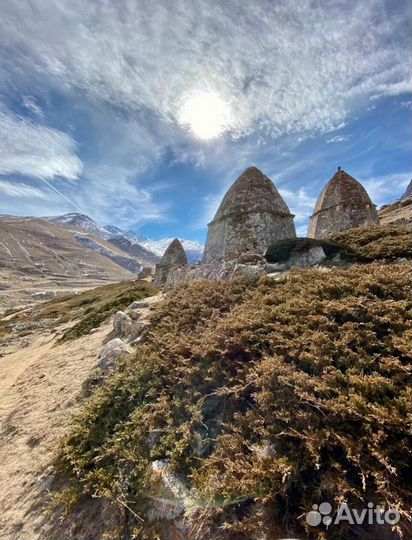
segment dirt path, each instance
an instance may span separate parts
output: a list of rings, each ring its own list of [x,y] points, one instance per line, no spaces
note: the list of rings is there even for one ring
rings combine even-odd
[[[63,433],[70,415],[78,408],[82,385],[97,363],[97,358],[104,339],[111,331],[111,323],[107,322],[96,332],[66,344],[56,345],[56,334],[39,336],[29,346],[0,358],[0,540],[31,540],[44,538],[47,517],[43,510],[50,478],[47,473],[50,466],[55,438]]]

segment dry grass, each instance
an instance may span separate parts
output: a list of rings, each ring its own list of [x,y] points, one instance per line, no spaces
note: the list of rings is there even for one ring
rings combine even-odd
[[[330,240],[344,245],[351,249],[360,259],[369,261],[381,259],[411,258],[412,254],[412,227],[409,225],[378,225],[365,228],[352,229],[332,236]]]
[[[215,283],[201,282],[186,285],[173,292],[156,308],[151,331],[133,358],[123,361],[114,376],[92,397],[61,444],[56,467],[71,483],[71,488],[59,497],[68,507],[91,493],[111,501],[115,509],[123,499],[139,515],[151,501],[147,497],[150,488],[149,465],[152,460],[165,457],[197,493],[198,509],[193,516],[194,533],[207,538],[237,538],[289,536],[324,537],[326,529],[306,530],[304,515],[315,501],[347,502],[354,507],[364,507],[365,501],[398,508],[403,516],[399,532],[408,528],[410,481],[407,471],[410,448],[410,395],[407,386],[411,366],[410,347],[411,342],[409,264],[373,264],[326,271],[296,270],[279,282],[266,278],[250,282]],[[128,513],[127,528],[140,539],[156,538],[156,525],[147,526]],[[336,527],[328,531],[328,539],[351,537],[352,532]]]

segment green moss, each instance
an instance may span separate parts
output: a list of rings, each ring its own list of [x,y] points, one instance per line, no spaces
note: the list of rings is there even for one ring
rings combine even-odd
[[[398,507],[403,517],[399,527],[406,535],[410,485],[407,469],[410,449],[410,396],[408,385],[411,368],[410,343],[411,338],[409,264],[364,265],[321,272],[311,269],[293,271],[281,281],[262,278],[249,282],[194,282],[171,292],[155,310],[151,330],[133,357],[122,361],[114,375],[91,397],[60,445],[56,468],[69,479],[75,493],[112,498],[114,509],[120,500],[127,500],[130,508],[138,514],[151,503],[149,464],[153,459],[168,458],[177,473],[185,476],[197,492],[199,510],[192,515],[201,537],[207,535],[208,527],[217,528],[219,538],[303,536],[316,538],[326,534],[325,529],[307,530],[304,515],[316,501],[346,501],[354,507],[364,507],[364,501]],[[136,536],[143,538],[157,537],[150,524],[139,522],[130,512],[128,525]],[[336,527],[327,531],[328,539],[349,538],[349,531]]]

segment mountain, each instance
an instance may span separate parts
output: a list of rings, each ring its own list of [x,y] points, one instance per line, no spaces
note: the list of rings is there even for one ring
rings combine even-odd
[[[44,219],[50,222],[68,226],[72,226],[77,227],[94,235],[101,239],[105,240],[116,248],[121,250],[130,257],[137,260],[138,266],[154,266],[161,258],[138,243],[136,235],[125,231],[113,225],[102,226],[85,214],[75,213],[70,213],[59,216],[45,217]],[[102,251],[98,245],[94,242],[83,239],[83,245],[89,249],[96,250],[108,255],[106,251]],[[135,263],[125,260],[120,265],[130,269],[137,267]],[[81,241],[77,235],[76,240]]]
[[[159,257],[163,255],[167,248],[174,239],[171,237],[164,238],[159,240],[155,240],[148,238],[143,235],[139,235],[130,231],[125,231],[113,225],[107,225],[103,228],[116,236],[116,237],[120,238],[121,236],[128,239],[133,243],[138,244]],[[189,262],[193,264],[198,262],[202,259],[204,247],[203,245],[195,241],[179,238],[185,250]]]
[[[397,200],[390,204],[382,206],[378,212],[379,219],[381,224],[388,224],[399,225],[412,223],[412,179],[402,196]]]
[[[151,266],[157,264],[171,242],[174,238],[165,238],[158,240],[154,240],[130,231],[126,231],[114,225],[110,225],[101,226],[87,215],[79,213],[70,213],[59,216],[45,217],[45,219],[50,222],[76,226],[101,238],[106,240],[129,255],[138,259],[141,264]],[[184,247],[189,262],[193,264],[202,259],[204,246],[198,242],[184,239],[179,239]]]
[[[400,198],[400,200],[403,200],[408,199],[412,197],[412,178],[408,185],[404,193]]]
[[[142,266],[136,259],[127,256],[125,252],[103,239],[72,224],[66,224],[33,217],[15,217],[2,215],[0,219],[0,302],[1,310],[22,303],[26,304],[40,298],[50,297],[59,292],[94,287],[100,284],[135,278]]]
[[[195,241],[188,240],[179,238],[179,239],[185,250],[189,263],[194,263],[198,262],[202,259],[204,247],[203,245]],[[162,256],[174,238],[166,238],[158,240],[145,239],[141,240],[140,244],[156,254]]]
[[[78,227],[91,233],[100,238],[106,239],[110,237],[111,233],[105,228],[97,224],[93,219],[88,216],[84,214],[78,213],[69,213],[64,215],[56,216],[44,217],[44,219],[52,223],[56,223],[64,225],[72,225]]]

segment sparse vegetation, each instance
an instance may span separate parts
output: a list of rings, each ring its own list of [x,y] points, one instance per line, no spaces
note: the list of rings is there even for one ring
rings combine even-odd
[[[303,535],[325,539],[325,528],[306,530],[304,515],[316,501],[347,502],[354,507],[364,507],[365,501],[398,508],[403,517],[397,532],[408,530],[410,478],[407,472],[410,449],[410,394],[407,388],[411,368],[410,345],[411,341],[409,264],[362,265],[322,272],[311,269],[294,271],[280,281],[263,278],[247,282],[197,282],[177,288],[155,310],[151,331],[132,358],[122,361],[116,373],[91,397],[62,442],[55,467],[70,480],[70,487],[59,499],[73,505],[87,494],[105,498],[124,513],[123,500],[135,514],[141,514],[150,500],[150,462],[159,458],[169,459],[174,471],[187,479],[196,494],[199,509],[193,512],[193,537],[203,534],[209,538],[247,538]],[[128,511],[128,533],[143,539],[157,537],[156,524],[143,523]],[[337,527],[329,529],[327,539],[351,537],[349,532]]]
[[[76,295],[61,297],[41,303],[30,309],[18,312],[8,320],[0,320],[0,337],[9,335],[12,328],[20,323],[26,332],[34,331],[38,325],[47,321],[47,326],[51,328],[63,323],[74,321],[79,321],[63,335],[62,340],[74,339],[88,333],[93,328],[97,327],[113,313],[126,307],[133,301],[156,294],[156,288],[148,282],[141,280],[130,280],[94,288]]]
[[[377,225],[364,228],[356,228],[337,234],[326,240],[307,238],[296,238],[282,240],[270,245],[265,255],[266,260],[271,263],[280,263],[288,261],[293,253],[305,250],[313,246],[322,246],[327,259],[332,259],[339,254],[341,259],[353,262],[368,262],[383,259],[391,260],[405,257],[409,259],[412,255],[412,227],[405,225],[400,226],[392,225]]]
[[[353,229],[334,235],[330,240],[344,245],[355,253],[357,257],[369,261],[381,259],[411,258],[412,254],[412,227],[409,225],[376,225],[371,227]]]
[[[84,311],[84,313],[79,322],[62,335],[61,341],[65,341],[77,338],[81,336],[89,333],[92,329],[97,327],[109,317],[118,311],[124,309],[134,301],[156,294],[156,289],[152,285],[145,281],[137,281],[133,282],[129,282],[129,287],[125,287],[120,291],[110,297],[106,295],[98,300],[87,297],[82,299],[78,306],[83,307],[87,306]]]

